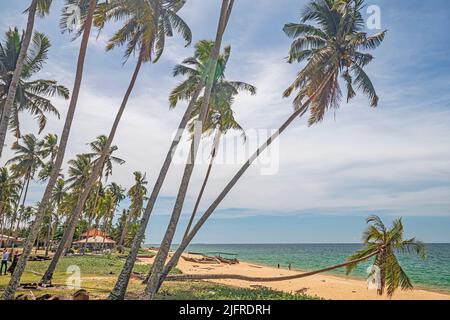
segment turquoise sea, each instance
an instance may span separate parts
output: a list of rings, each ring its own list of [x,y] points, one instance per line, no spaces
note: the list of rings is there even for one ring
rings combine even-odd
[[[189,246],[187,251],[192,252],[213,255],[217,254],[218,252],[235,254],[238,259],[244,261],[276,267],[279,263],[282,268],[287,268],[290,263],[292,269],[304,271],[314,270],[330,266],[344,262],[347,256],[362,246],[355,244],[194,244]],[[428,258],[424,261],[414,256],[400,254],[399,259],[402,266],[409,275],[416,287],[422,287],[441,291],[450,292],[450,244],[427,244]],[[369,262],[358,267],[356,271],[352,274],[352,277],[365,278]],[[345,275],[344,270],[335,270],[333,274]],[[222,254],[222,256],[227,257],[227,255]]]

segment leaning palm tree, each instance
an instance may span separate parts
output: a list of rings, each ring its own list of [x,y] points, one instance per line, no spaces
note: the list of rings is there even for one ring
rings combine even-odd
[[[146,174],[137,171],[133,173],[135,182],[133,186],[129,190],[127,194],[131,201],[131,203],[128,214],[123,225],[120,239],[118,245],[123,246],[125,238],[127,234],[128,225],[133,222],[137,221],[141,215],[144,201],[147,191],[146,185],[149,183],[146,179]]]
[[[101,154],[99,161],[95,164],[83,191],[78,199],[77,204],[69,218],[68,225],[60,242],[68,243],[73,236],[77,222],[83,210],[85,203],[88,198],[92,188],[100,175],[101,169],[110,149],[121,119],[138,77],[142,64],[150,61],[157,62],[163,53],[166,37],[172,36],[174,30],[179,31],[189,45],[192,36],[190,30],[184,21],[176,13],[182,6],[183,1],[175,0],[158,0],[154,1],[138,0],[113,0],[99,6],[94,22],[101,30],[109,20],[127,19],[125,26],[118,30],[109,41],[107,45],[108,51],[120,46],[126,45],[125,56],[126,62],[132,54],[137,54],[137,62],[129,84]],[[55,262],[50,264],[49,269],[41,280],[42,283],[50,283],[57,261],[55,252]]]
[[[360,250],[356,252],[347,259],[350,261],[358,260],[365,256],[371,255],[375,255],[375,260],[373,265],[379,272],[379,281],[377,291],[379,295],[383,295],[385,291],[390,298],[399,287],[403,290],[409,290],[413,288],[412,282],[400,264],[396,255],[398,252],[405,253],[413,253],[425,260],[426,254],[426,249],[423,243],[414,238],[404,239],[404,229],[401,218],[393,221],[392,227],[389,230],[378,216],[371,216],[365,221],[370,225],[364,233],[363,238],[364,247]],[[347,274],[351,273],[358,264],[349,264],[347,267]]]
[[[210,78],[214,78],[215,72],[218,68],[218,60],[221,44],[221,39],[223,34],[231,12],[233,1],[223,1],[221,13],[221,20],[219,23],[218,34],[214,48],[214,53],[209,56],[205,55],[201,52],[196,52],[197,58],[204,63],[204,72],[198,77],[199,73],[191,74],[193,81],[189,84],[196,83],[185,88],[179,87],[180,96],[190,101],[182,118],[178,127],[177,133],[170,146],[153,188],[138,229],[132,242],[130,252],[127,258],[117,281],[108,299],[115,300],[124,299],[133,268],[142,242],[146,231],[149,220],[172,161],[174,155],[177,149],[190,118],[195,104],[201,92],[205,87],[208,75],[213,74]],[[171,99],[171,107],[175,106],[177,99]],[[177,70],[176,68],[173,75],[177,75]],[[188,58],[184,61],[191,60],[197,60]],[[201,65],[196,66],[201,68]]]
[[[345,83],[347,90],[347,100],[352,99],[358,90],[368,96],[372,107],[376,107],[378,103],[378,97],[374,87],[364,68],[373,60],[373,56],[363,51],[376,49],[383,41],[386,31],[370,36],[363,32],[364,22],[360,11],[364,5],[363,0],[351,0],[344,8],[334,8],[335,0],[314,0],[307,5],[300,23],[285,24],[284,32],[290,37],[295,39],[290,48],[288,62],[307,62],[305,67],[301,70],[292,85],[285,91],[284,96],[290,96],[294,91],[298,91],[294,101],[294,112],[265,143],[258,148],[255,152],[238,171],[215,200],[200,218],[187,237],[179,246],[168,265],[174,265],[193,238],[233,187],[257,158],[294,120],[310,111],[309,125],[319,122],[323,119],[325,112],[330,109],[336,109],[340,106],[341,93],[339,75]],[[167,268],[160,277],[163,278],[169,273]],[[313,21],[316,25],[306,24]]]
[[[227,81],[223,78],[214,85],[207,119],[204,128],[206,135],[214,135],[210,159],[204,180],[194,206],[192,213],[185,231],[184,237],[186,237],[194,220],[213,167],[214,161],[216,157],[221,137],[227,134],[231,130],[236,130],[241,132],[245,140],[245,135],[244,130],[236,120],[232,108],[235,97],[240,91],[247,91],[253,95],[256,94],[256,88],[249,84],[243,82]],[[192,115],[193,120],[197,118],[199,114],[200,108],[203,102],[202,96],[197,103]],[[191,122],[190,132],[194,132],[194,126]],[[228,57],[230,51],[228,49]]]
[[[82,36],[78,58],[75,79],[70,102],[60,140],[58,151],[52,171],[37,211],[35,219],[24,246],[24,249],[12,276],[11,280],[3,295],[2,299],[13,299],[16,290],[30,254],[36,239],[49,204],[51,200],[51,196],[54,188],[60,175],[60,171],[63,163],[72,123],[76,108],[83,74],[88,42],[92,26],[93,15],[97,5],[97,0],[66,0],[66,5],[64,8],[61,26],[63,31],[71,31],[69,20],[72,15],[66,10],[76,1],[82,10],[83,21],[81,30],[79,32]],[[0,149],[3,146],[1,132],[0,133]],[[45,2],[50,0],[39,0]]]
[[[197,120],[200,128],[200,132],[196,132],[191,142],[189,154],[187,160],[171,217],[169,223],[152,267],[147,285],[144,291],[143,299],[153,299],[158,289],[162,271],[169,252],[182,210],[187,192],[191,176],[194,169],[196,156],[198,151],[199,139],[205,125],[213,91],[214,84],[216,80],[217,67],[223,38],[232,10],[234,4],[234,0],[223,0],[221,10],[218,28],[216,34],[216,38],[210,56],[210,61],[208,70],[206,74],[205,85],[202,104],[200,108]]]
[[[364,247],[348,257],[346,262],[337,265],[314,271],[294,275],[274,277],[254,277],[231,274],[209,274],[203,275],[197,274],[191,275],[169,276],[169,280],[178,280],[235,279],[244,281],[261,282],[269,282],[286,281],[303,278],[341,268],[346,268],[348,274],[352,272],[358,264],[369,261],[373,258],[372,270],[379,270],[379,274],[377,294],[382,295],[387,285],[387,295],[390,299],[399,287],[403,290],[409,290],[413,289],[412,283],[406,272],[401,266],[397,257],[397,253],[403,253],[414,254],[425,260],[426,255],[426,249],[424,244],[414,238],[404,239],[404,230],[401,218],[393,221],[392,227],[389,230],[378,216],[370,216],[366,220],[369,226],[363,235],[363,241]],[[369,274],[370,279],[375,276],[375,271]]]
[[[0,158],[2,155],[3,147],[4,147],[12,109],[17,95],[17,91],[24,68],[27,61],[27,57],[28,49],[32,39],[36,14],[43,17],[49,13],[52,0],[33,0],[25,12],[28,12],[27,27],[22,41],[20,47],[19,54],[15,62],[13,73],[2,110],[0,121]]]
[[[52,114],[59,117],[59,113],[57,109],[48,98],[57,95],[67,99],[69,98],[69,90],[59,84],[54,80],[36,79],[36,75],[41,71],[48,57],[48,51],[51,46],[49,39],[44,34],[36,32],[32,38],[33,42],[29,48],[19,81],[16,87],[16,97],[9,111],[9,126],[18,140],[21,136],[20,123],[20,114],[26,111],[35,117],[38,122],[39,128],[39,134],[45,128],[47,121],[47,114]],[[5,114],[6,102],[6,94],[12,84],[12,77],[23,41],[17,28],[6,32],[5,44],[0,44],[0,64],[3,70],[0,70],[0,112]]]

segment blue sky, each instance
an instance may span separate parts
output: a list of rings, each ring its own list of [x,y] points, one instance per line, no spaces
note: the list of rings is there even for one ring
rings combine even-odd
[[[279,161],[278,171],[272,175],[261,175],[261,164],[253,166],[221,205],[214,217],[199,234],[195,241],[204,243],[311,242],[357,242],[364,227],[364,218],[370,214],[379,214],[388,221],[397,216],[403,216],[408,232],[428,242],[450,242],[450,67],[448,22],[450,18],[450,4],[447,0],[411,1],[373,0],[366,4],[380,6],[382,28],[390,31],[368,71],[380,96],[379,108],[371,109],[363,96],[348,104],[343,103],[335,115],[330,113],[323,123],[311,128],[306,127],[305,119],[297,120],[280,139],[276,156]],[[241,0],[236,3],[224,41],[233,47],[227,73],[229,79],[249,82],[258,88],[257,96],[241,95],[235,102],[236,117],[245,129],[274,130],[292,112],[291,101],[280,96],[302,65],[285,63],[290,40],[280,31],[286,22],[296,22],[306,1],[300,0]],[[115,170],[112,179],[128,187],[132,184],[132,172],[138,170],[146,172],[152,187],[185,105],[169,112],[167,100],[169,92],[180,80],[170,76],[173,66],[192,54],[192,46],[185,48],[179,37],[168,40],[163,58],[155,65],[147,65],[143,68],[117,135],[118,154],[128,162]],[[86,143],[97,136],[108,132],[134,67],[132,58],[123,66],[122,49],[106,53],[103,47],[116,26],[110,26],[97,37],[93,34],[87,57],[84,78],[67,157],[86,151]],[[70,42],[70,36],[59,33],[58,24],[61,1],[54,1],[51,16],[37,20],[37,30],[47,34],[53,43],[48,63],[40,77],[54,78],[71,89],[80,41]],[[189,23],[195,40],[214,38],[221,1],[188,0],[180,15]],[[147,230],[147,242],[158,242],[163,234],[174,200],[183,168],[182,163],[176,163],[171,170]],[[200,210],[207,207],[238,168],[237,164],[217,164]],[[0,30],[6,31],[9,26],[25,26],[25,16],[21,14],[29,1],[0,1],[2,12]],[[207,165],[201,164],[195,170],[184,210],[180,231],[193,205]],[[40,198],[43,186],[36,183],[31,187],[30,204]],[[36,124],[24,114],[22,128],[24,132],[35,132]],[[61,132],[62,121],[50,119],[46,132]],[[68,102],[54,99],[64,118]],[[235,153],[245,156],[244,147],[239,144]],[[251,140],[249,148],[256,147],[257,141]],[[210,141],[205,141],[206,156]]]

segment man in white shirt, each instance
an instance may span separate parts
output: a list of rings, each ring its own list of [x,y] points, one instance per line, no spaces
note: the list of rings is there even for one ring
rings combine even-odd
[[[5,268],[4,273],[5,276],[7,273],[7,266],[10,255],[10,251],[9,253],[6,248],[5,250],[4,248],[1,261],[0,271],[0,275],[2,274],[3,268]]]

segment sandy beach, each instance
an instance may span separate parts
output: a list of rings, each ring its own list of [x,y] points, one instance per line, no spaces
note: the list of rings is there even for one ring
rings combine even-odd
[[[214,282],[232,286],[247,288],[262,286],[281,291],[292,293],[302,293],[326,299],[339,300],[381,300],[389,298],[378,296],[374,290],[368,290],[365,281],[344,277],[325,274],[321,274],[305,278],[288,281],[276,282],[251,282],[236,280],[214,280]],[[190,262],[181,259],[177,267],[185,274],[236,274],[249,276],[268,277],[291,275],[300,273],[299,272],[258,265],[241,261],[239,264],[230,265],[224,264],[201,264]],[[392,300],[450,300],[450,294],[443,293],[419,289],[415,289],[411,291],[397,291]],[[140,258],[140,263],[152,263],[154,258]],[[189,253],[189,257],[200,257]]]

